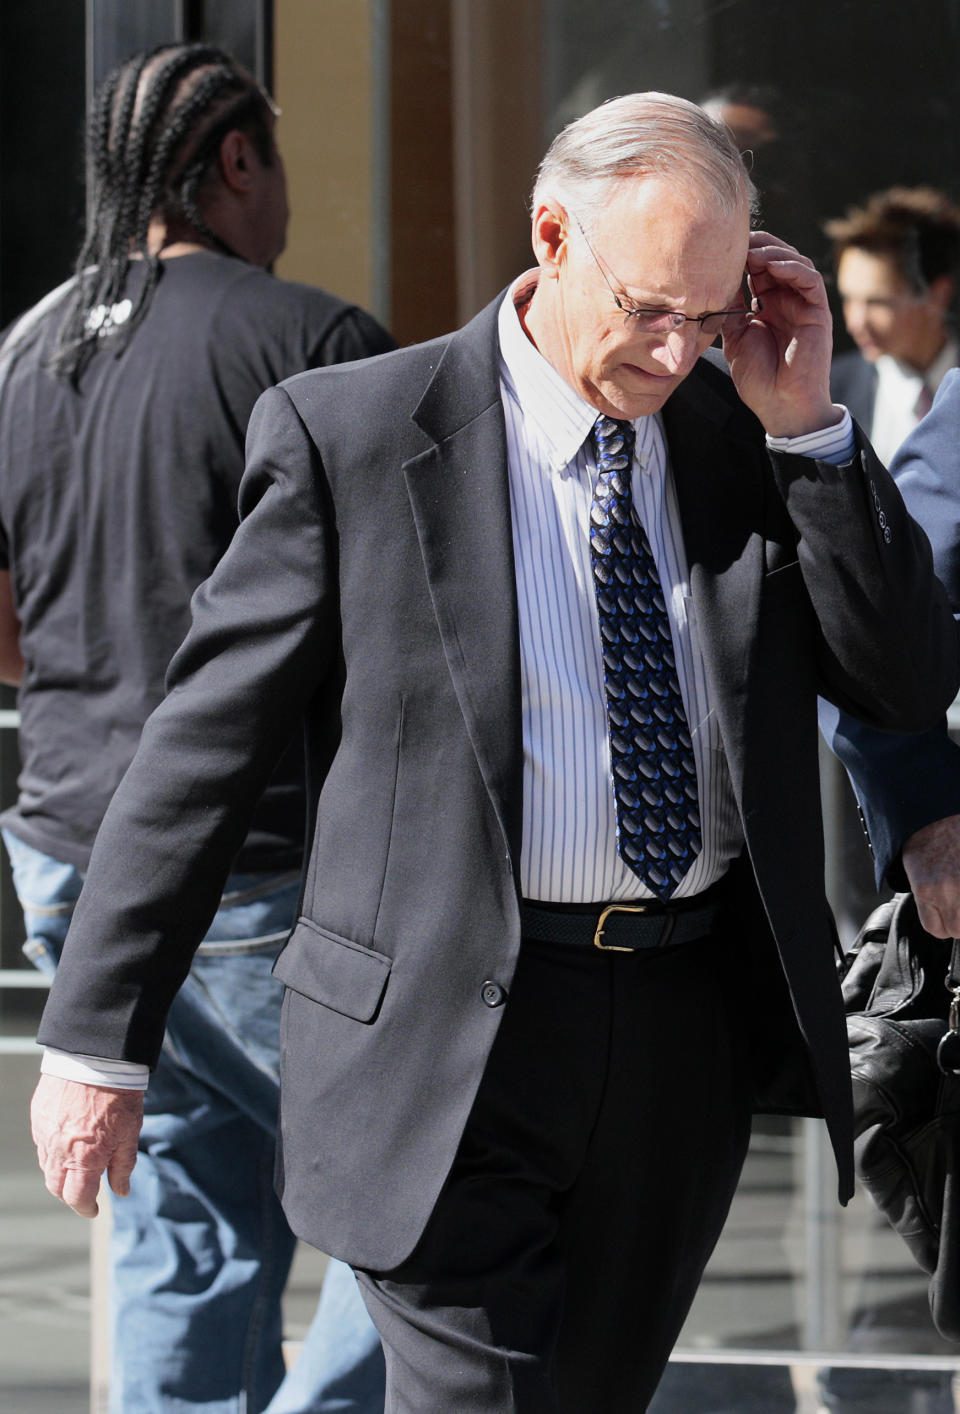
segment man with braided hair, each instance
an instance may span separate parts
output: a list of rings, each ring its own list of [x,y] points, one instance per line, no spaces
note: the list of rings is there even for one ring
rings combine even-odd
[[[189,624],[190,595],[219,561],[234,534],[247,419],[261,391],[300,370],[385,352],[393,341],[369,315],[323,291],[275,279],[267,270],[284,245],[288,200],[270,100],[247,73],[216,48],[188,44],[133,56],[110,75],[96,97],[88,123],[88,225],[74,278],[15,324],[0,353],[0,674],[20,686],[22,768],[18,801],[2,822],[28,932],[27,952],[40,967],[55,968],[102,816],[136,749],[143,724],[163,695],[164,673]],[[280,1301],[295,1243],[273,1191],[280,987],[271,965],[293,922],[299,887],[305,813],[301,749],[296,748],[267,781],[213,921],[169,1018],[162,1056],[150,1079],[138,1159],[127,1195],[115,1202],[112,1247],[114,1302],[113,1414],[201,1410],[206,1414],[351,1410],[371,1414],[382,1406],[382,1354],[349,1270],[333,1263],[301,1360],[283,1384]],[[43,1065],[55,1074],[139,1103],[148,1067],[48,1052]]]

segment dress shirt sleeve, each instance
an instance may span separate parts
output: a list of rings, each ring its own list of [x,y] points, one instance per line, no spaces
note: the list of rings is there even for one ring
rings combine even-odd
[[[70,1053],[51,1047],[46,1047],[41,1064],[41,1073],[92,1085],[103,1086],[117,1089],[146,1091],[149,1079],[149,1067],[139,1063]]]
[[[838,424],[810,433],[795,437],[778,437],[767,435],[766,442],[769,449],[808,457],[834,465],[843,465],[853,458],[855,450],[853,424],[850,412],[845,408],[843,418]]]

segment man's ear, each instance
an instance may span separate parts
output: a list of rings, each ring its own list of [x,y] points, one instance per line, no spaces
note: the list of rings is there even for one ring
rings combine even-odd
[[[566,255],[569,239],[569,217],[564,207],[553,198],[547,197],[539,204],[534,213],[532,224],[532,242],[534,253],[543,273],[549,278],[557,278]]]
[[[949,309],[956,292],[956,285],[952,275],[944,274],[931,280],[928,287],[928,297],[932,299],[936,306],[944,313]]]
[[[248,191],[252,182],[251,160],[252,144],[247,135],[238,129],[227,132],[221,143],[219,157],[219,163],[222,179],[230,190],[240,194]]]

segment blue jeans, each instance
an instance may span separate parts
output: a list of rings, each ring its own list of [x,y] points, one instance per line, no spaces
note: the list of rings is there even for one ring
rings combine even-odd
[[[300,878],[290,874],[231,876],[214,920],[170,1013],[163,1051],[145,1097],[145,1117],[129,1198],[114,1199],[111,1247],[113,1364],[110,1414],[382,1414],[385,1376],[381,1346],[349,1267],[331,1261],[301,1356],[285,1379],[281,1350],[281,1298],[296,1245],[272,1187],[278,1100],[279,1017],[283,988],[271,975],[272,964],[293,922]],[[42,971],[55,969],[82,883],[81,873],[3,832],[28,933],[24,952]]]

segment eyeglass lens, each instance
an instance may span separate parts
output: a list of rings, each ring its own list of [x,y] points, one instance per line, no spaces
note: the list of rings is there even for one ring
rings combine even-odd
[[[708,314],[697,320],[685,319],[681,322],[672,311],[645,310],[624,308],[624,311],[637,326],[648,332],[667,332],[680,327],[682,322],[699,322],[702,332],[709,336],[716,336],[724,330],[734,328],[741,322],[749,319],[749,311],[722,311]]]

